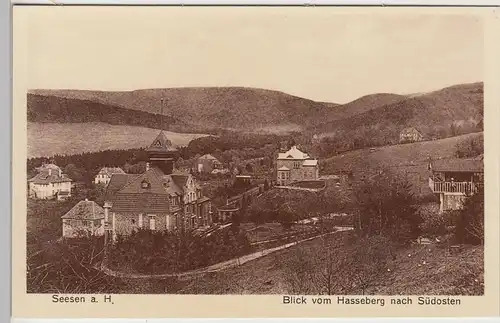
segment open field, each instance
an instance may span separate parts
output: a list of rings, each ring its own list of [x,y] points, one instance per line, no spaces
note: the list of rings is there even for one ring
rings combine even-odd
[[[414,185],[415,193],[422,195],[431,194],[428,184],[428,158],[436,159],[453,157],[458,143],[467,139],[484,135],[481,133],[473,133],[465,135],[438,140],[388,146],[378,147],[374,149],[363,149],[349,152],[320,161],[323,173],[332,173],[343,170],[352,170],[355,178],[373,175],[382,168],[388,167],[399,173],[407,173],[409,179]]]
[[[30,122],[27,129],[28,133],[28,158],[36,157],[51,156],[56,154],[67,155],[76,154],[84,152],[93,152],[111,149],[127,149],[145,147],[151,144],[152,140],[158,135],[159,130],[150,128],[120,125],[112,125],[98,122],[92,123],[34,123]],[[187,134],[164,131],[173,144],[179,146],[186,146],[192,140],[206,135],[201,134]]]

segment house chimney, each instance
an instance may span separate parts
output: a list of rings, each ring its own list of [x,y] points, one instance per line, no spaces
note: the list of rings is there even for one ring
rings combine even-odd
[[[59,167],[59,172],[58,176],[61,177],[62,177],[62,171]]]
[[[85,201],[88,202],[88,198],[85,198]]]
[[[49,176],[53,175],[52,174],[52,170],[50,167],[48,170],[49,172]]]
[[[148,161],[146,164],[146,170],[147,172],[150,168],[150,164]]]

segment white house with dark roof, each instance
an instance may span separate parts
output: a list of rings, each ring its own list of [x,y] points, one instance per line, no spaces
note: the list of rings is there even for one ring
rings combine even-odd
[[[62,221],[62,236],[66,238],[74,238],[83,235],[104,236],[104,209],[95,202],[87,200],[78,202],[73,208],[61,217]]]
[[[173,163],[175,150],[162,131],[147,150],[149,162],[147,169],[143,174],[113,174],[106,190],[104,212],[107,234],[115,240],[118,235],[127,235],[138,229],[144,229],[164,231],[181,230],[188,230],[209,226],[213,223],[211,213],[211,200],[201,194],[201,189],[192,174],[179,174],[173,173]]]
[[[99,184],[108,185],[112,175],[115,174],[125,174],[125,173],[122,168],[116,167],[103,167],[94,178],[94,182],[95,184]]]
[[[319,177],[319,169],[318,160],[311,157],[306,153],[298,149],[296,145],[287,151],[282,153],[278,153],[277,162],[277,185],[283,186],[293,182],[308,180],[317,180]]]
[[[30,198],[41,199],[55,199],[62,200],[71,197],[71,186],[72,180],[64,174],[58,166],[54,164],[47,164],[37,168],[38,174],[28,180],[28,194]]]
[[[414,127],[407,127],[409,128],[404,128],[400,133],[399,143],[409,143],[422,141],[424,138],[422,134]]]

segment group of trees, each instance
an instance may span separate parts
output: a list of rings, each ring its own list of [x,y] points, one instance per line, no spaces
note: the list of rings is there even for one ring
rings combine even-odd
[[[307,250],[297,248],[292,251],[292,257],[288,260],[277,265],[283,267],[286,287],[291,294],[319,294],[328,295],[373,294],[376,287],[383,282],[384,277],[388,275],[388,267],[396,252],[396,248],[391,240],[384,236],[377,235],[358,238],[348,237],[322,238],[317,245]]]
[[[197,235],[192,232],[155,232],[147,230],[134,231],[130,236],[118,237],[117,243],[112,246],[108,254],[109,266],[116,268],[127,268],[132,271],[149,274],[181,272],[207,266],[247,254],[253,249],[244,232],[231,228],[227,228],[215,232],[208,237],[202,234]]]

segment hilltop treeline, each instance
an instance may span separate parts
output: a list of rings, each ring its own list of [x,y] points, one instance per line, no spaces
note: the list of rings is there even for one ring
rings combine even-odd
[[[281,141],[290,139],[289,137],[273,135],[258,135],[226,132],[220,136],[212,136],[204,137],[193,140],[185,147],[178,147],[178,150],[174,157],[180,164],[187,165],[196,158],[207,153],[213,154],[222,161],[227,163],[235,161],[266,157],[270,159]],[[74,180],[90,181],[95,174],[101,167],[108,166],[126,167],[125,171],[132,173],[136,173],[141,172],[147,160],[146,148],[137,148],[139,149],[115,150],[108,150],[96,152],[88,152],[71,155],[57,155],[50,157],[40,157],[32,158],[27,160],[27,168],[29,176],[33,176],[35,172],[35,168],[41,166],[45,162],[52,162],[63,168],[66,173]],[[142,165],[136,168],[135,165]]]
[[[27,117],[29,122],[83,123],[86,122],[103,122],[115,125],[123,125],[140,126],[157,129],[161,129],[179,132],[194,132],[217,133],[215,130],[187,124],[169,116],[128,109],[110,105],[104,104],[89,100],[70,99],[53,96],[48,96],[32,94],[28,94],[27,103]]]

